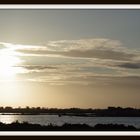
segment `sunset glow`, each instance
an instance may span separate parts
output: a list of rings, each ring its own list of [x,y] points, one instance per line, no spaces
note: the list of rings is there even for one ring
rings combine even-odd
[[[58,10],[48,9],[37,10],[33,9],[21,10],[8,10],[4,9],[0,11],[0,63],[0,106],[34,106],[66,108],[69,107],[92,108],[104,108],[110,106],[135,107],[140,107],[139,97],[140,99],[140,46],[139,48],[140,40],[139,38],[140,34],[140,10],[104,10],[98,9],[82,10]]]

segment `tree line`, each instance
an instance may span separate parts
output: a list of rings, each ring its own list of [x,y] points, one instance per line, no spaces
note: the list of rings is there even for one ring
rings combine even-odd
[[[105,109],[96,109],[90,108],[86,109],[76,108],[67,108],[63,109],[59,108],[53,108],[37,107],[30,107],[28,106],[24,108],[18,107],[19,108],[15,108],[8,106],[4,107],[0,107],[0,113],[19,113],[24,115],[25,114],[53,114],[57,114],[61,116],[62,115],[67,115],[84,116],[113,116],[111,117],[119,116],[130,117],[128,116],[135,117],[140,117],[140,109],[133,108],[129,107],[125,108],[119,107],[109,107]]]

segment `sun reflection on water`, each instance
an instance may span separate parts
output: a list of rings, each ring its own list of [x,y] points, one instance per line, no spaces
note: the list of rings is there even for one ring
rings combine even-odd
[[[4,123],[9,124],[16,121],[17,119],[18,121],[18,116],[16,115],[0,115],[0,122]]]

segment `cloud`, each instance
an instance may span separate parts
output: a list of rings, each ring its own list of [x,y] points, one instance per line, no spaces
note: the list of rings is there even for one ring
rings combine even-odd
[[[6,45],[5,45],[2,43],[0,43],[0,49],[3,49],[7,48]]]
[[[38,72],[39,73],[44,72],[48,72],[48,70],[55,70],[58,68],[54,66],[40,65],[18,65],[13,67],[17,67],[22,68],[22,74],[27,73],[33,73]]]
[[[68,57],[72,57],[89,58],[95,58],[106,59],[119,60],[126,61],[131,60],[135,57],[138,57],[140,53],[140,51],[129,49],[123,46],[118,40],[114,40],[101,38],[96,38],[94,39],[73,40],[65,40],[55,41],[51,41],[46,44],[46,46],[33,47],[29,48],[31,47],[25,48],[27,47],[22,48],[22,47],[17,49],[17,51],[18,51],[25,54],[36,54],[44,56],[45,55],[56,55]]]
[[[54,67],[43,65],[21,65],[17,66],[14,67],[21,67],[25,68],[29,70],[38,70],[51,69],[56,69],[58,68]]]
[[[120,65],[119,66],[119,67],[133,69],[140,69],[140,63],[124,63]]]
[[[103,38],[92,38],[94,39],[89,39],[73,40],[68,40],[52,41],[48,42],[46,45],[50,50],[61,51],[78,50],[76,49],[81,50],[88,50],[96,48],[100,49],[104,49],[102,48],[107,49],[109,47],[113,49],[113,48],[116,49],[120,48],[121,46],[121,45],[120,41],[116,40],[114,40]],[[117,47],[119,48],[116,48]]]
[[[121,60],[129,60],[134,56],[136,55],[132,54],[129,54],[122,52],[110,50],[104,50],[93,49],[89,50],[72,50],[65,52],[56,52],[58,51],[52,52],[48,51],[45,53],[50,54],[55,54],[65,56],[73,57],[88,58],[95,58],[106,59]]]
[[[38,82],[44,82],[52,84],[56,84],[56,83],[61,85],[66,84],[82,84],[87,85],[99,83],[103,84],[112,82],[116,81],[118,76],[118,81],[122,81],[126,82],[127,80],[131,81],[134,76],[139,78],[140,60],[140,51],[137,49],[131,49],[124,46],[120,41],[116,40],[109,39],[103,38],[95,38],[91,39],[71,40],[50,41],[46,43],[46,46],[38,46],[22,45],[6,44],[7,50],[14,52],[19,52],[17,53],[11,53],[18,56],[22,60],[24,60],[23,63],[14,67],[21,67],[25,70],[21,74],[26,80]],[[123,78],[125,77],[130,77],[132,78]],[[133,78],[134,81],[137,78]]]
[[[98,87],[107,86],[119,86],[124,87],[122,86],[139,87],[140,85],[140,77],[138,76],[115,76],[109,75],[89,74],[82,74],[82,73],[78,75],[73,76],[75,75],[54,74],[51,74],[51,75],[34,78],[27,79],[29,80],[27,81],[35,82],[39,82],[46,83],[50,85],[75,85],[92,86],[100,86]]]

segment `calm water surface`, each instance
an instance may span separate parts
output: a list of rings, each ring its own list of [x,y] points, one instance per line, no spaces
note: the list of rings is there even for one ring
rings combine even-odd
[[[88,117],[70,116],[63,116],[59,117],[58,115],[0,115],[0,122],[7,123],[11,123],[17,120],[20,122],[27,121],[30,123],[36,124],[47,125],[51,123],[52,124],[59,125],[59,126],[64,124],[65,123],[77,124],[78,123],[83,124],[87,124],[91,126],[93,126],[99,123],[103,124],[114,123],[112,124],[117,124],[132,125],[138,128],[140,128],[140,117]]]

